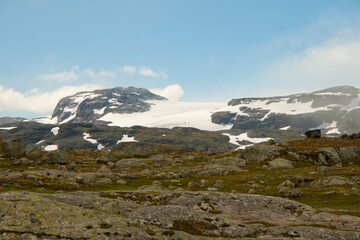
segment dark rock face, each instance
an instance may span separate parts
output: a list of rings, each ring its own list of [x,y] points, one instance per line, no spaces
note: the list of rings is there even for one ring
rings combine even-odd
[[[217,112],[212,115],[212,121],[213,123],[222,124],[227,124],[231,122],[236,115],[236,113],[233,113],[225,111],[223,112]]]
[[[52,115],[52,118],[57,118],[58,123],[72,122],[75,123],[91,123],[96,121],[107,113],[123,113],[127,114],[137,112],[142,112],[149,111],[151,107],[150,103],[145,102],[149,100],[166,100],[166,98],[160,96],[152,93],[146,89],[133,87],[125,88],[118,87],[116,88],[85,92],[81,92],[71,96],[61,99],[57,105]]]
[[[2,147],[3,145],[3,151],[6,157],[16,157],[18,158],[23,156],[24,154],[24,152],[22,140],[18,139],[14,140],[3,142]]]
[[[317,129],[318,130],[312,130],[305,132],[305,136],[308,138],[321,138],[321,131]]]
[[[304,131],[324,125],[330,125],[332,122],[340,132],[360,132],[360,123],[356,119],[360,119],[360,109],[355,106],[359,104],[360,90],[354,87],[348,86],[340,86],[310,93],[298,94],[285,96],[262,98],[246,98],[234,99],[229,102],[227,106],[235,106],[234,110],[226,112],[222,111],[216,112],[212,115],[212,123],[219,123],[233,124],[232,129],[240,129],[245,130],[263,128],[278,129],[289,126],[294,129],[298,129]],[[305,106],[308,110],[298,110]]]

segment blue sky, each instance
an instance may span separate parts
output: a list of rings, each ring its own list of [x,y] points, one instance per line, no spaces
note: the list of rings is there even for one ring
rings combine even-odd
[[[345,84],[360,87],[360,1],[356,0],[303,0],[299,1],[277,0],[228,0],[222,1],[202,0],[127,0],[106,1],[86,0],[0,0],[0,116],[16,116],[35,117],[49,114],[60,97],[82,90],[101,88],[136,86],[154,89],[167,96],[184,101],[228,101],[233,98],[277,95],[319,90],[325,88]]]

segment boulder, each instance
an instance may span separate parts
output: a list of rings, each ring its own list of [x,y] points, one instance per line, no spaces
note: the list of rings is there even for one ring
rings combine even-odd
[[[301,190],[299,189],[293,189],[289,187],[281,187],[279,191],[279,192],[282,196],[294,198],[300,197],[302,194]]]
[[[320,166],[317,170],[318,173],[322,173],[331,172],[335,170],[331,167],[325,166]]]
[[[353,186],[357,184],[356,183],[349,179],[345,177],[335,176],[330,176],[323,179],[313,181],[310,185],[311,188],[318,188],[334,186],[338,186],[349,185]]]
[[[112,180],[108,178],[101,178],[97,180],[96,180],[94,184],[95,185],[99,186],[106,185],[110,185],[112,184]]]
[[[321,138],[321,131],[317,129],[316,130],[312,130],[305,132],[305,136],[308,138]]]
[[[239,153],[239,156],[247,161],[263,162],[264,161],[272,159],[275,157],[280,155],[280,151],[282,148],[272,145],[263,145],[259,144],[245,149]]]
[[[110,162],[113,162],[114,160],[113,156],[110,154],[105,154],[107,155],[103,155],[98,158],[97,158],[96,162],[100,164],[106,164]]]
[[[33,146],[25,150],[25,156],[31,159],[35,159],[39,157],[40,155],[40,151],[36,145]]]
[[[49,152],[45,155],[44,160],[45,161],[52,164],[61,164],[63,165],[68,163],[68,154],[64,151],[60,150],[57,150]]]
[[[159,192],[166,190],[166,188],[162,185],[160,181],[157,180],[153,182],[151,183],[153,184],[149,185],[141,186],[138,190],[142,191]]]
[[[14,140],[8,141],[3,142],[2,147],[3,145],[3,153],[4,153],[6,157],[14,157],[18,158],[23,156],[24,154],[24,152],[22,140],[18,139]]]
[[[195,176],[194,172],[190,169],[189,168],[185,168],[180,172],[179,177],[182,178],[194,178]]]
[[[319,151],[318,158],[314,160],[314,163],[320,165],[327,165],[332,166],[338,164],[342,165],[342,161],[339,155],[335,149],[333,148],[320,148]]]
[[[274,169],[284,168],[289,169],[293,168],[292,162],[286,159],[282,158],[277,158],[269,162],[269,170]]]
[[[351,159],[360,158],[360,148],[358,147],[341,147],[343,148],[339,148],[338,151],[339,155],[342,160],[347,160]]]

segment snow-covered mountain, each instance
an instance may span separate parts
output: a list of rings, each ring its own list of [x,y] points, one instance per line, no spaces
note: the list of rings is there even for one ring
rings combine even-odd
[[[178,102],[168,100],[145,89],[132,87],[126,88],[117,88],[78,93],[72,96],[63,98],[56,107],[51,117],[35,120],[44,123],[61,124],[69,122],[74,123],[93,123],[112,126],[129,127],[136,125],[165,128],[180,127],[193,127],[203,130],[210,130],[214,131],[221,130],[237,129],[244,130],[264,128],[279,130],[286,130],[290,129],[304,131],[314,128],[325,129],[324,133],[331,134],[360,132],[360,90],[350,86],[341,86],[314,92],[285,96],[261,98],[243,98],[231,100],[228,104],[222,103]]]
[[[360,89],[349,86],[340,86],[310,93],[297,94],[286,96],[262,98],[246,98],[234,99],[229,102],[227,107],[221,109],[211,116],[213,123],[221,124],[232,125],[232,129],[239,129],[246,130],[250,129],[267,128],[283,130],[293,129],[308,130],[314,128],[324,129],[323,133],[330,134],[350,133],[360,131]]]

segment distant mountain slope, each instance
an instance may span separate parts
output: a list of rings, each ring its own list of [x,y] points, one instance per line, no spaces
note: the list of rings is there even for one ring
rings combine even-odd
[[[66,97],[60,100],[55,109],[50,119],[40,119],[38,122],[60,124],[69,122],[76,123],[84,123],[95,122],[103,116],[110,112],[112,113],[129,114],[137,112],[144,112],[150,110],[151,106],[147,101],[153,100],[164,101],[167,99],[152,93],[146,89],[133,87],[125,88],[118,87],[116,88],[82,92],[80,92],[74,95]]]
[[[17,122],[21,122],[27,119],[19,117],[0,117],[0,125],[7,124],[15,123]]]
[[[360,90],[354,87],[348,86],[340,86],[310,93],[297,94],[285,96],[262,98],[246,98],[234,99],[229,102],[227,107],[221,109],[211,116],[213,123],[232,125],[232,129],[238,129],[245,130],[262,128],[266,128],[282,130],[294,129],[307,130],[314,128],[327,129],[323,133],[331,134],[350,133],[360,131],[360,94]]]
[[[283,96],[260,98],[243,98],[231,100],[228,104],[224,103],[178,102],[170,101],[143,88],[116,88],[77,93],[71,96],[63,98],[57,105],[51,117],[34,120],[42,123],[53,124],[76,123],[93,123],[99,125],[105,125],[123,127],[130,127],[136,125],[147,127],[169,128],[178,127],[194,127],[202,130],[219,131],[237,129],[245,131],[257,129],[292,130],[299,132],[303,132],[313,128],[325,129],[322,133],[332,135],[360,132],[360,90],[350,86],[340,86],[310,93],[306,93]]]

